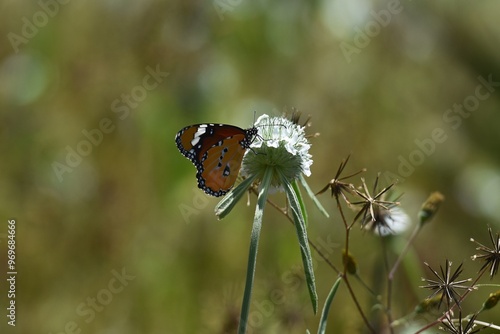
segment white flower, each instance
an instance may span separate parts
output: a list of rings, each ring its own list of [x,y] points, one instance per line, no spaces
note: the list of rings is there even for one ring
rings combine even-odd
[[[311,175],[310,167],[313,162],[309,153],[310,145],[305,136],[305,132],[304,127],[298,125],[283,117],[270,117],[264,114],[258,118],[254,126],[258,128],[258,134],[243,158],[241,174],[247,177],[255,174],[260,180],[266,168],[273,168],[273,178],[272,185],[280,187],[281,183],[280,175],[284,177],[291,182],[299,177],[302,172],[307,176]]]

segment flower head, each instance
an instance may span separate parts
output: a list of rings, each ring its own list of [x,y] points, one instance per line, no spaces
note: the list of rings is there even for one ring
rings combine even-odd
[[[366,169],[363,169],[355,173],[351,174],[347,176],[340,177],[340,176],[348,162],[350,155],[342,161],[337,171],[335,176],[324,188],[319,191],[316,195],[322,194],[330,188],[331,190],[331,196],[336,198],[337,203],[340,195],[349,206],[351,203],[347,198],[346,193],[352,194],[354,190],[354,186],[350,183],[343,182],[345,180],[362,172],[366,171]]]
[[[420,287],[431,289],[429,290],[434,290],[433,294],[428,298],[432,298],[439,293],[443,293],[442,294],[439,307],[444,299],[446,299],[447,307],[449,309],[452,302],[456,303],[460,309],[460,299],[462,296],[455,289],[464,289],[468,290],[472,288],[461,284],[470,281],[470,279],[460,280],[456,280],[462,272],[462,265],[461,263],[452,275],[451,272],[452,261],[446,260],[445,270],[441,265],[440,267],[441,275],[440,275],[426,263],[425,264],[431,271],[438,280],[428,279],[421,279],[429,284]]]
[[[472,256],[472,260],[479,259],[484,260],[484,263],[480,271],[485,268],[489,266],[490,268],[490,276],[491,278],[497,274],[500,263],[500,235],[497,233],[495,238],[491,229],[492,228],[488,228],[490,239],[494,247],[489,248],[478,242],[473,239],[470,240],[474,242],[479,246],[475,249],[484,253]]]
[[[399,207],[395,206],[390,206],[388,210],[380,206],[376,206],[374,209],[374,220],[371,220],[371,216],[367,221],[361,224],[367,229],[378,235],[383,237],[391,235],[395,235],[403,233],[408,227],[410,223],[410,219],[408,215]]]
[[[242,163],[241,174],[246,177],[255,176],[257,180],[262,180],[265,170],[271,168],[273,171],[273,178],[271,184],[276,187],[280,186],[283,177],[291,181],[298,179],[301,174],[311,175],[310,167],[313,162],[309,153],[310,145],[306,138],[304,127],[296,124],[285,118],[279,117],[270,117],[264,114],[258,118],[255,124],[259,131],[256,138],[245,155]]]
[[[477,313],[472,315],[470,318],[462,318],[462,315],[460,311],[459,317],[456,321],[452,319],[449,313],[447,313],[445,319],[441,322],[443,326],[439,328],[449,333],[458,334],[472,334],[477,333],[488,327],[486,326],[476,329],[474,329],[476,319],[478,315]],[[467,321],[466,326],[465,324],[465,328],[462,323]]]
[[[391,189],[394,183],[378,192],[377,191],[379,176],[378,174],[373,189],[373,193],[376,194],[372,196],[369,191],[364,178],[361,178],[364,192],[355,189],[355,194],[361,198],[362,200],[351,204],[362,206],[360,210],[355,216],[354,221],[355,223],[361,216],[361,224],[364,228],[368,223],[372,223],[372,229],[378,228],[379,226],[383,226],[385,228],[391,228],[386,224],[390,221],[384,218],[391,209],[399,204],[399,202],[383,200],[390,188]]]

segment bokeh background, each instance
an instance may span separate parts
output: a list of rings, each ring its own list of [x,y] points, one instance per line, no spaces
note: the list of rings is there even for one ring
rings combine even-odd
[[[173,136],[180,128],[193,123],[211,122],[250,127],[255,113],[277,115],[293,107],[312,117],[309,132],[322,134],[312,140],[313,165],[309,185],[319,191],[334,175],[340,161],[352,152],[348,173],[367,167],[364,177],[371,186],[380,171],[382,186],[399,178],[396,193],[402,194],[402,207],[416,224],[417,210],[430,192],[439,189],[447,198],[436,219],[422,230],[396,280],[394,299],[395,318],[408,314],[429,292],[418,288],[421,276],[429,277],[423,264],[424,260],[437,268],[448,257],[456,266],[464,261],[464,278],[473,277],[481,265],[469,259],[475,252],[471,237],[489,245],[487,226],[498,232],[500,221],[499,86],[500,74],[498,2],[494,1],[261,1],[225,0],[203,1],[58,1],[20,2],[7,0],[0,3],[0,153],[0,236],[2,333],[183,333],[234,333],[242,298],[255,197],[249,207],[242,201],[227,218],[219,222],[212,211],[219,199],[208,197],[196,188],[195,169],[176,149]],[[302,274],[300,255],[293,227],[271,207],[267,207],[261,237],[249,333],[301,333],[317,331],[319,316],[313,316]],[[340,268],[344,231],[333,201],[327,194],[319,197],[332,216],[327,220],[307,201],[310,216],[309,235]],[[381,292],[385,285],[379,238],[355,229],[350,249],[358,260],[362,278]],[[6,236],[8,218],[17,219],[17,327],[6,326]],[[329,333],[361,333],[365,329],[345,288],[341,287],[329,317]],[[321,306],[337,274],[322,261],[315,264]],[[370,308],[374,302],[360,284],[355,284],[362,306],[375,323],[380,317],[380,310]],[[465,301],[464,313],[476,311],[492,289],[482,288]],[[494,321],[500,317],[497,309],[480,316],[481,321]],[[463,114],[453,111],[454,105],[469,104]],[[437,129],[442,140],[428,144]],[[272,199],[284,206],[283,195],[277,194]],[[428,143],[423,154],[415,140]],[[416,162],[405,169],[401,165],[403,160]],[[481,78],[494,83],[480,88]],[[417,318],[420,326],[433,316]],[[94,144],[89,144],[86,135],[94,135]],[[147,76],[157,71],[156,82]],[[78,159],[71,150],[83,152]],[[359,185],[359,175],[351,180]],[[400,333],[412,330],[398,327]]]

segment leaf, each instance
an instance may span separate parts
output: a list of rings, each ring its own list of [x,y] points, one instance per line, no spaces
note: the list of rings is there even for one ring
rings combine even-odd
[[[327,320],[330,307],[334,297],[342,279],[340,276],[335,282],[332,287],[328,295],[323,308],[320,320],[320,325],[318,329],[318,334],[324,334],[326,331]]]
[[[302,185],[306,191],[309,196],[320,211],[320,212],[328,218],[329,218],[329,214],[328,213],[319,201],[314,193],[309,186],[305,179],[303,175],[301,174],[299,178],[300,181]]]
[[[296,181],[295,180],[292,182],[292,186],[295,193],[297,197],[298,201],[298,202],[300,205],[301,212],[304,219],[305,225],[307,228],[308,224],[308,216],[306,208],[299,188]]]
[[[241,198],[246,192],[255,179],[255,175],[244,180],[233,189],[225,195],[221,201],[216,205],[215,209],[215,213],[219,220],[224,218],[228,214],[229,214],[235,205]]]
[[[315,280],[313,267],[311,254],[308,242],[307,232],[304,220],[298,199],[293,187],[287,179],[280,174],[289,202],[296,229],[303,263],[307,285],[314,312],[316,315],[318,304],[318,299],[315,284]]]

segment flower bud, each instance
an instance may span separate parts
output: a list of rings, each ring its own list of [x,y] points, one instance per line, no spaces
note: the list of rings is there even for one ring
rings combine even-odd
[[[346,253],[345,248],[342,252],[342,258],[343,264],[346,269],[346,272],[352,275],[356,275],[357,273],[357,269],[358,269],[356,260],[355,259],[352,254],[348,253]]]
[[[487,300],[484,302],[483,307],[484,310],[487,310],[492,308],[495,307],[500,299],[500,290],[490,294]]]
[[[421,314],[426,313],[432,310],[434,310],[438,308],[440,303],[442,294],[439,294],[431,298],[426,298],[415,307],[415,313],[417,314]]]
[[[421,209],[419,213],[419,218],[421,226],[422,225],[430,221],[434,216],[437,212],[441,204],[445,199],[444,195],[437,191],[433,192],[423,204]]]

